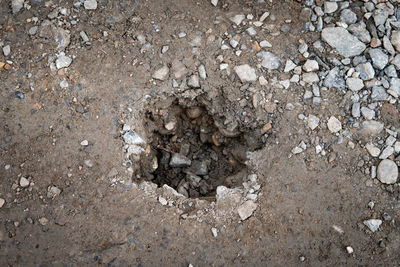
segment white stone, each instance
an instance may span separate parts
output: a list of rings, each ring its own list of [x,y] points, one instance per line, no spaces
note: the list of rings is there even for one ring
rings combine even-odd
[[[218,237],[218,230],[217,229],[213,227],[212,229],[211,227],[211,231],[213,235],[215,238]]]
[[[302,75],[302,79],[305,83],[312,84],[318,82],[319,82],[319,78],[317,74],[313,72],[309,72],[311,73],[305,73]]]
[[[352,254],[354,251],[354,250],[351,246],[347,246],[346,249],[346,250],[348,254]]]
[[[291,71],[297,67],[297,66],[292,60],[288,59],[286,62],[284,70],[285,73],[287,73]]]
[[[85,146],[86,146],[90,143],[86,140],[83,140],[80,144],[80,145]]]
[[[335,117],[333,116],[331,116],[328,121],[327,124],[329,130],[333,133],[339,132],[342,128],[341,122]]]
[[[303,66],[303,69],[307,72],[313,72],[319,70],[319,65],[317,61],[316,60],[312,60],[308,59]]]
[[[259,43],[260,47],[265,48],[271,48],[272,46],[272,44],[266,40],[264,40]]]
[[[386,159],[391,156],[394,152],[394,148],[390,146],[389,146],[384,149],[379,157],[379,159]]]
[[[364,86],[363,80],[359,78],[347,78],[346,80],[346,84],[349,89],[356,92],[362,89]]]
[[[371,143],[367,143],[365,147],[369,153],[372,157],[378,157],[381,151],[380,150],[380,149]]]
[[[392,184],[396,183],[398,176],[398,167],[394,161],[387,159],[383,159],[378,166],[377,171],[377,177],[382,183],[387,184]]]
[[[229,19],[237,25],[240,25],[243,20],[245,19],[245,15],[243,14],[240,14],[236,15],[233,17]]]
[[[168,204],[168,202],[164,197],[160,196],[158,198],[159,203],[164,206]]]
[[[313,130],[318,127],[319,123],[319,118],[313,115],[309,115],[308,118],[308,127],[312,130]]]
[[[84,5],[85,9],[90,10],[95,10],[97,7],[97,1],[95,0],[85,0]]]
[[[218,0],[211,0],[211,4],[214,6],[217,6],[218,4]]]
[[[62,51],[58,56],[56,60],[56,65],[57,69],[59,69],[69,67],[69,66],[72,62],[72,59],[64,54]]]
[[[5,203],[5,199],[1,198],[0,199],[0,208],[2,208],[3,207]]]
[[[169,75],[169,68],[166,66],[164,66],[159,69],[155,71],[152,77],[155,79],[163,81],[167,79]]]
[[[20,186],[24,188],[29,186],[30,185],[30,181],[26,178],[25,177],[21,177],[19,182]]]
[[[251,216],[256,209],[257,208],[257,204],[253,201],[251,200],[247,200],[249,201],[244,202],[237,210],[238,213],[241,219],[241,220],[245,220]]]
[[[253,82],[257,80],[257,76],[254,68],[251,67],[247,64],[243,64],[245,65],[242,65],[234,67],[234,71],[235,71],[239,78],[242,82]]]
[[[3,52],[4,56],[6,56],[7,57],[10,53],[11,52],[10,47],[11,46],[7,45],[3,47]]]
[[[363,222],[365,226],[367,226],[372,232],[376,232],[379,228],[382,223],[382,220],[378,219],[368,219],[370,220],[366,220]]]

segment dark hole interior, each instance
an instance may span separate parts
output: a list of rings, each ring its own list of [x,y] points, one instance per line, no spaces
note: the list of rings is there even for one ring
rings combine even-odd
[[[147,130],[150,137],[150,148],[140,160],[140,167],[137,171],[136,178],[153,182],[160,186],[166,184],[172,187],[182,194],[188,197],[203,197],[214,196],[217,186],[222,185],[233,187],[241,185],[247,171],[245,163],[246,153],[249,149],[249,143],[257,146],[261,145],[253,140],[257,137],[244,134],[236,130],[230,130],[220,122],[216,122],[203,106],[183,107],[176,103],[167,109],[149,111],[145,114]]]

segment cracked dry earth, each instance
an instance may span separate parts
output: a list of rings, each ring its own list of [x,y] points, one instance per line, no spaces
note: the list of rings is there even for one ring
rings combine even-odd
[[[267,266],[398,265],[400,244],[398,164],[400,123],[398,98],[400,94],[400,10],[398,1],[341,1],[213,0],[209,1],[103,0],[52,1],[38,0],[1,0],[0,5],[0,260],[1,266]]]

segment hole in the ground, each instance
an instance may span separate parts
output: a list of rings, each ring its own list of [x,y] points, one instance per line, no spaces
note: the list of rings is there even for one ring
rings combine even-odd
[[[176,101],[166,109],[153,109],[146,112],[145,117],[149,143],[150,145],[139,161],[139,167],[135,173],[136,179],[151,181],[160,186],[166,184],[172,187],[182,194],[188,197],[203,197],[214,196],[217,186],[222,185],[229,187],[240,186],[247,173],[245,162],[247,151],[258,149],[262,143],[260,134],[256,131],[252,133],[244,133],[236,129],[238,125],[219,120],[210,115],[204,105],[199,105],[188,107],[181,106]]]

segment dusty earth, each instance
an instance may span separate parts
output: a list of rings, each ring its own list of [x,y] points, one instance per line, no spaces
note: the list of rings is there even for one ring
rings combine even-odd
[[[13,15],[9,1],[1,0],[0,5],[0,41],[11,46],[11,55],[0,54],[0,61],[9,64],[0,70],[0,154],[0,196],[5,202],[0,209],[0,261],[2,266],[70,266],[93,265],[126,266],[288,266],[375,265],[396,266],[400,260],[400,236],[398,187],[394,186],[389,190],[364,172],[372,162],[364,148],[342,142],[324,126],[313,132],[298,118],[299,114],[316,114],[324,118],[346,116],[344,95],[332,90],[326,91],[320,106],[302,101],[303,91],[302,85],[292,85],[289,89],[275,88],[269,83],[242,83],[233,71],[234,66],[242,64],[258,65],[254,41],[268,40],[273,46],[264,50],[274,52],[284,62],[287,58],[304,60],[297,51],[300,39],[310,43],[320,38],[319,32],[304,33],[300,14],[304,3],[293,1],[221,1],[215,7],[208,1],[179,0],[151,1],[99,1],[96,9],[88,10],[69,1],[25,1],[26,6]],[[164,150],[177,152],[188,128],[198,135],[203,122],[217,132],[213,120],[233,119],[240,130],[240,137],[215,136],[201,145],[199,135],[188,141],[192,149],[188,157],[208,157],[213,150],[220,158],[211,167],[219,166],[214,174],[217,184],[202,193],[192,191],[187,198],[166,187],[159,186],[147,181],[156,178],[158,185],[165,183],[162,176],[168,176],[170,181],[183,174],[182,170],[170,176],[168,163],[155,175],[142,170],[153,166],[148,158],[134,160],[126,156],[123,126],[128,125],[153,147],[153,155],[160,155],[154,144],[162,144]],[[153,113],[155,122],[162,120],[160,110],[167,110],[178,103],[182,109],[201,106],[203,112],[198,122],[185,121],[177,124],[179,134],[164,136],[159,130],[149,131],[149,114]],[[250,36],[240,27],[233,26],[229,18],[237,14],[251,14],[258,19],[266,10],[272,14],[266,20],[272,33],[286,24],[290,30],[275,36],[268,35],[268,30],[259,30],[256,36]],[[246,189],[242,184],[248,175],[257,178],[256,208],[249,217],[242,220],[236,211],[237,199],[229,197]],[[315,140],[316,136],[329,144],[325,155],[317,154],[312,148],[294,156],[291,150],[303,140]],[[40,27],[44,19],[67,31],[71,39],[66,47],[57,47],[54,30]],[[241,36],[240,43],[248,45],[239,56],[230,50],[221,50],[221,42],[236,33]],[[198,65],[204,65],[208,78],[200,80],[200,88],[180,83],[197,72]],[[384,222],[377,232],[371,232],[362,222],[368,218],[381,218],[385,212],[393,219]],[[256,109],[253,94],[263,88],[272,104],[264,109]],[[54,58],[61,50],[73,59],[68,68],[54,68]],[[176,60],[184,63],[187,71],[173,83],[173,65]],[[259,71],[267,81],[285,78],[288,74],[281,71]],[[229,187],[228,200],[216,200],[215,191],[218,184]],[[164,65],[170,68],[169,78],[156,80],[151,75]],[[236,150],[247,153],[247,159],[238,160]],[[220,62],[228,63],[232,71],[220,70]],[[37,34],[29,34],[30,27],[39,26]],[[89,39],[85,41],[79,34],[85,32]],[[28,180],[28,186],[21,183],[22,176]],[[349,246],[355,251],[349,254],[345,248]],[[194,155],[197,150],[205,152],[201,155]],[[47,16],[56,9],[56,16]],[[161,52],[166,44],[170,49]],[[239,172],[240,177],[229,177]]]

